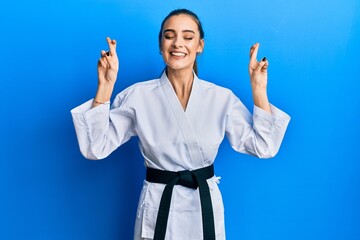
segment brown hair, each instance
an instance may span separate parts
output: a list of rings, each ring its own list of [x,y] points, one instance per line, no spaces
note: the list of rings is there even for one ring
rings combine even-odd
[[[176,9],[178,10],[174,10],[168,14],[162,22],[160,30],[158,39],[159,41],[159,46],[161,49],[161,44],[162,34],[163,28],[165,23],[170,17],[185,14],[183,15],[187,15],[193,18],[193,19],[196,23],[198,25],[198,29],[200,34],[200,39],[204,39],[204,33],[202,25],[197,15],[193,12],[189,10],[185,9]],[[195,58],[193,69],[196,75],[198,74],[197,62]]]

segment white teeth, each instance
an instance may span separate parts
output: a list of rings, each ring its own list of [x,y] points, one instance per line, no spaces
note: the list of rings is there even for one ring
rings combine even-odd
[[[187,54],[183,53],[175,52],[171,52],[172,55],[177,56],[184,56]]]

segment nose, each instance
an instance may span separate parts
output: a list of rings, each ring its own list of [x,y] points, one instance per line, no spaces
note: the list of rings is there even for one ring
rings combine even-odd
[[[172,43],[173,47],[178,48],[182,47],[183,46],[183,42],[181,37],[175,37]]]

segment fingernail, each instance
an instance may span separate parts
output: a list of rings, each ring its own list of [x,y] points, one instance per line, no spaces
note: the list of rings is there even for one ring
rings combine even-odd
[[[262,61],[266,61],[267,60],[265,56],[262,60]]]

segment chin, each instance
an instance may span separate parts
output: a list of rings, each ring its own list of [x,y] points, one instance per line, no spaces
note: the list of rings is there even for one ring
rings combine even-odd
[[[171,63],[166,63],[167,67],[171,69],[172,70],[182,70],[191,69],[192,71],[193,65],[194,64],[174,64],[170,62]]]
[[[189,67],[190,66],[183,67],[177,66],[167,65],[167,68],[173,71],[182,71],[187,70],[192,71],[193,68],[191,66]]]

